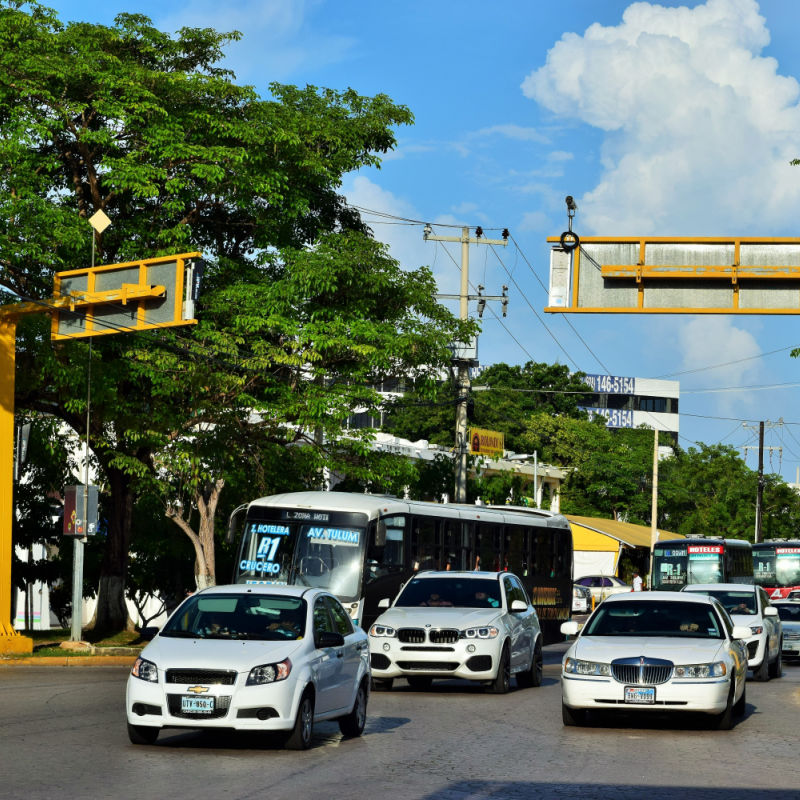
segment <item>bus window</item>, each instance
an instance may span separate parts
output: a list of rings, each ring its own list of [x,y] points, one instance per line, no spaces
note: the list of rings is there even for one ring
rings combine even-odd
[[[686,548],[656,548],[654,552],[654,566],[652,580],[654,589],[679,589],[687,583],[686,567],[687,563],[687,553]]]
[[[412,567],[414,571],[423,570],[440,569],[441,548],[438,535],[439,520],[433,517],[414,516],[412,520],[411,548],[412,552]]]
[[[476,561],[475,569],[490,571],[502,571],[503,567],[501,547],[502,543],[502,526],[481,522],[476,525],[475,544]]]
[[[504,551],[507,561],[509,570],[520,577],[527,577],[529,572],[528,555],[529,528],[518,525],[507,525],[505,528],[505,534]]]
[[[696,546],[688,545],[688,559],[687,582],[693,584],[718,583],[722,581],[723,553],[723,546]]]
[[[407,517],[403,516],[381,518],[371,529],[371,535],[367,555],[367,582],[373,581],[384,576],[401,572],[405,565],[405,534],[407,522]]]
[[[300,525],[295,561],[295,582],[304,585],[324,588],[344,600],[352,601],[358,599],[362,572],[362,564],[365,532],[363,528],[343,527],[328,525],[305,525]]]
[[[444,518],[442,523],[443,568],[447,570],[462,570],[467,569],[467,552],[468,542],[466,529],[458,518]]]

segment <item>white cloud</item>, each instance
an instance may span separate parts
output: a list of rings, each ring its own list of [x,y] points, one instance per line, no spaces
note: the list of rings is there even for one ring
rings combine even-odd
[[[796,79],[779,75],[777,61],[760,55],[770,38],[755,0],[710,0],[694,8],[666,8],[643,1],[627,7],[619,26],[591,25],[582,36],[569,32],[549,51],[545,65],[529,74],[522,85],[524,94],[562,117],[571,117],[605,132],[600,183],[579,199],[581,231],[608,234],[725,235],[768,234],[794,224],[800,209],[800,169],[789,166],[789,160],[800,154],[796,133],[800,126],[799,88]]]
[[[757,384],[762,368],[759,359],[752,358],[761,354],[762,350],[751,333],[736,327],[729,316],[696,316],[674,326],[683,355],[683,370],[703,370],[694,377],[680,376],[682,383],[687,381],[698,388],[725,388]],[[758,399],[753,393],[744,390],[740,392],[718,393],[705,395],[720,415],[742,417],[746,412],[754,410]],[[721,365],[712,370],[704,369],[712,365]]]
[[[549,143],[549,139],[534,128],[520,126],[515,124],[500,124],[480,129],[469,134],[469,138],[475,138],[494,137],[498,136],[520,141],[531,141],[539,143]]]
[[[243,34],[242,40],[226,46],[225,65],[236,73],[238,82],[254,84],[262,92],[269,81],[287,81],[300,70],[323,67],[345,59],[354,46],[356,39],[318,32],[318,27],[307,24],[308,18],[319,4],[319,0],[235,0],[192,0],[179,11],[163,16],[153,15],[160,29],[175,31],[182,27],[208,27],[225,32],[237,30]]]
[[[459,261],[453,262],[438,242],[424,242],[421,225],[386,224],[398,222],[362,211],[362,217],[372,227],[376,239],[388,245],[391,254],[405,269],[415,269],[423,265],[431,266],[439,291],[445,293],[455,293],[459,292],[460,270]],[[362,209],[368,209],[412,220],[420,220],[420,212],[410,203],[385,190],[364,176],[351,174],[344,182],[343,192],[349,203]],[[448,216],[430,220],[431,224],[461,224]],[[444,235],[453,235],[452,230],[435,231]]]

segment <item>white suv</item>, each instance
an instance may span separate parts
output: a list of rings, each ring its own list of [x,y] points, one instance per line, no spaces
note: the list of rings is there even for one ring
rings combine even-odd
[[[511,676],[515,674],[518,686],[540,686],[542,678],[542,636],[537,615],[520,580],[510,572],[483,572],[431,571],[418,573],[404,585],[391,607],[379,616],[369,631],[370,656],[374,689],[390,689],[394,678],[404,677],[413,689],[427,689],[434,678],[458,678],[485,683],[489,692],[504,693],[509,690]],[[389,598],[380,601],[379,607],[388,608]]]
[[[782,624],[776,608],[772,606],[764,589],[758,586],[727,583],[729,584],[694,584],[683,587],[682,592],[699,592],[716,598],[728,612],[735,626],[748,626],[752,634],[746,641],[748,659],[748,668],[752,670],[755,680],[764,681],[782,676]]]

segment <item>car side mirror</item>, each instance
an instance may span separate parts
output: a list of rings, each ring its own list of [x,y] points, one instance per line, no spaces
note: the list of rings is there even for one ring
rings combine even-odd
[[[510,610],[513,612],[523,612],[527,611],[529,606],[522,600],[517,599],[512,601]]]
[[[560,631],[563,635],[568,636],[573,636],[577,635],[582,626],[578,622],[574,620],[570,620],[561,624]]]
[[[733,638],[738,640],[742,640],[750,638],[752,636],[752,632],[749,626],[737,626],[739,625],[733,627]]]
[[[315,633],[315,643],[316,647],[321,649],[333,647],[340,647],[345,644],[343,635],[337,632],[322,631]]]
[[[764,608],[763,617],[778,617],[778,609],[773,606],[768,606]]]
[[[390,598],[382,598],[378,603],[378,608],[389,608],[390,606]]]

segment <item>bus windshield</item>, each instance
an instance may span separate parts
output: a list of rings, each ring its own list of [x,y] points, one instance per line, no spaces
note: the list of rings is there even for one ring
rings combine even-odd
[[[656,548],[654,552],[653,589],[679,589],[686,584],[711,583],[720,583],[723,579],[723,547],[719,545],[689,545],[681,547]]]
[[[344,602],[357,600],[361,589],[366,531],[364,515],[329,512],[305,512],[286,509],[256,507],[247,515],[236,573],[236,581],[240,583],[261,583],[296,584],[321,588],[331,592]]]
[[[774,546],[760,549],[753,549],[755,583],[759,585],[773,587],[791,587],[800,585],[800,546]]]

